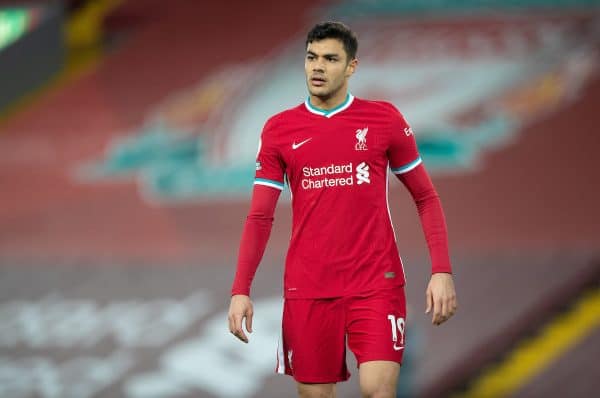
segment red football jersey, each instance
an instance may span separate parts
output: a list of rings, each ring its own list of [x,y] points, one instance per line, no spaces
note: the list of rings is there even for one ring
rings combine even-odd
[[[329,111],[317,109],[307,101],[303,104],[275,115],[267,121],[262,133],[257,158],[255,183],[282,190],[287,179],[292,195],[293,223],[291,239],[286,261],[284,281],[285,298],[318,298],[344,296],[378,289],[404,285],[405,279],[388,205],[388,170],[400,174],[410,171],[421,163],[412,130],[398,110],[390,103],[364,100],[348,95],[344,103]]]

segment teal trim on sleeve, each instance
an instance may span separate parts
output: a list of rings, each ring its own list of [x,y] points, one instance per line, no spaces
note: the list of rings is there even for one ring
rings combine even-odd
[[[396,168],[391,168],[392,172],[396,174],[400,174],[404,173],[413,169],[421,163],[422,161],[420,155],[417,159],[403,166]]]
[[[285,184],[278,181],[268,179],[260,178],[255,178],[255,181],[253,182],[264,185],[274,186],[278,188],[283,189]]]

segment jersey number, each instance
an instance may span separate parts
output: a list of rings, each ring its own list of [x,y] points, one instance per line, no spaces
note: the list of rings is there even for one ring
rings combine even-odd
[[[388,320],[390,321],[392,330],[392,339],[394,343],[394,350],[400,350],[404,345],[405,323],[405,319],[401,317],[397,318],[393,315],[388,315]],[[399,342],[401,347],[399,347],[395,344],[398,342],[398,334],[400,334],[400,340]]]

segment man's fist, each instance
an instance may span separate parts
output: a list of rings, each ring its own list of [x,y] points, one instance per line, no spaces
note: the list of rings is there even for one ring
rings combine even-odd
[[[436,325],[439,325],[449,319],[456,312],[457,304],[455,289],[452,276],[451,274],[443,273],[436,273],[432,275],[426,291],[426,313],[429,313],[433,308],[432,323]]]
[[[228,314],[229,328],[230,332],[243,342],[248,343],[248,338],[241,326],[245,317],[245,326],[248,333],[252,333],[252,328],[253,306],[249,296],[243,295],[232,295]]]

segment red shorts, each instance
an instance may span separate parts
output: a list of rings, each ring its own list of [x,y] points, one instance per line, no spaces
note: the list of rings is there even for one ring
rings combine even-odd
[[[384,360],[401,363],[404,349],[404,338],[406,309],[404,288],[399,288],[377,291],[366,295],[326,299],[286,299],[284,304],[283,319],[283,339],[278,348],[277,373],[292,375],[295,380],[304,383],[333,383],[346,380],[351,376],[346,365],[346,339],[359,364],[367,361]]]

